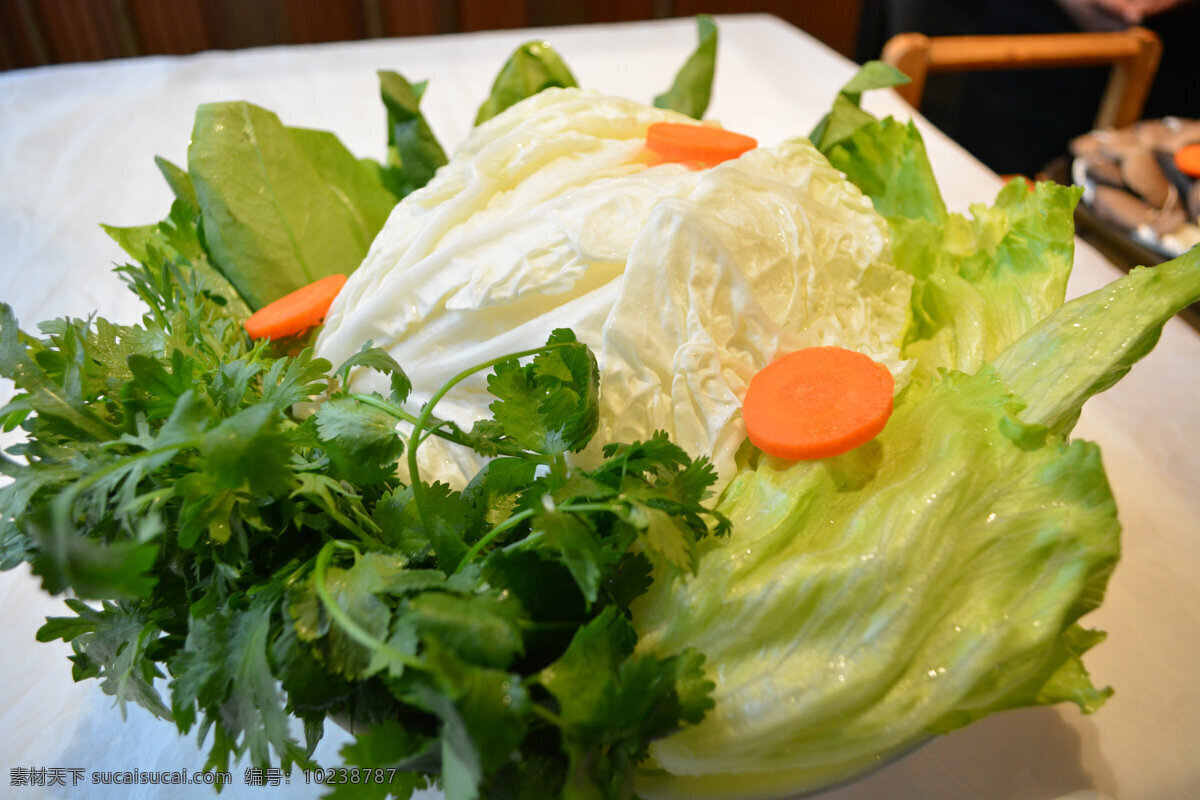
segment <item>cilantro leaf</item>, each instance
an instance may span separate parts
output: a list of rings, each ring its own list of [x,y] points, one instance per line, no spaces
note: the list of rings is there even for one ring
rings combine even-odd
[[[596,601],[602,577],[610,571],[612,558],[606,551],[589,525],[575,515],[559,512],[550,512],[536,515],[533,520],[533,534],[541,536],[542,540],[539,545],[544,544],[556,550],[579,587],[589,605]]]
[[[349,569],[330,567],[324,575],[325,588],[340,611],[360,629],[378,641],[385,641],[402,652],[412,654],[417,649],[415,635],[391,638],[392,610],[384,596],[395,579],[403,573],[405,561],[401,558],[381,553],[367,553],[357,558]],[[364,678],[388,667],[397,675],[403,671],[403,664],[384,658],[377,658],[378,652],[367,647],[330,616],[330,611],[320,598],[316,586],[317,574],[313,572],[302,587],[294,589],[289,599],[289,611],[299,638],[313,646],[313,652],[331,671],[353,680]]]
[[[523,615],[518,603],[503,599],[499,591],[461,596],[428,590],[410,600],[405,618],[419,633],[426,643],[433,641],[465,662],[487,667],[507,668],[524,650],[519,624]]]
[[[430,741],[427,737],[415,734],[396,720],[385,720],[357,732],[354,741],[344,746],[340,752],[345,764],[374,770],[374,776],[384,779],[352,783],[337,783],[329,794],[324,795],[325,800],[367,800],[375,798],[395,797],[404,800],[411,797],[414,790],[428,788],[430,782],[426,776],[408,769],[403,765],[427,751]]]
[[[204,434],[200,449],[207,461],[205,470],[215,477],[217,486],[225,488],[247,487],[254,494],[280,494],[290,489],[290,462],[292,451],[285,434],[280,428],[278,414],[272,406],[260,404],[248,407],[225,419]]]
[[[39,418],[55,421],[63,432],[89,440],[108,440],[117,430],[85,402],[81,390],[68,376],[60,383],[53,380],[31,358],[29,348],[10,305],[0,303],[0,374],[13,381],[17,388],[30,395],[30,403],[37,408]]]
[[[442,720],[443,786],[447,800],[466,800],[476,797],[485,771],[492,770],[506,763],[526,732],[530,700],[520,676],[500,670],[467,664],[436,643],[427,645],[427,658],[438,678],[438,691],[428,688],[419,692],[417,700]]]
[[[171,659],[172,710],[181,732],[187,733],[194,724],[197,708],[208,720],[201,728],[202,733],[214,722],[219,722],[208,762],[209,767],[228,770],[230,757],[248,752],[255,763],[269,763],[270,749],[278,754],[285,768],[294,763],[309,764],[304,750],[290,735],[284,704],[270,661],[273,614],[281,598],[278,589],[262,591],[243,605],[235,603],[202,619],[193,619],[183,649]]]
[[[394,476],[397,462],[404,448],[404,442],[397,431],[395,418],[380,410],[347,397],[336,397],[320,405],[313,418],[321,441],[337,476],[361,486],[379,484]]]
[[[73,676],[76,681],[91,677],[99,678],[101,689],[107,694],[115,697],[122,716],[126,713],[127,703],[132,700],[160,718],[170,718],[170,713],[152,682],[162,674],[147,657],[149,647],[161,632],[144,611],[128,604],[105,602],[95,608],[79,600],[69,598],[64,602],[76,615],[72,617],[50,617],[36,634],[37,641],[46,642],[60,639],[72,645]]]
[[[43,588],[54,595],[71,588],[79,597],[92,599],[105,598],[136,598],[149,596],[158,580],[152,569],[158,557],[159,547],[152,541],[123,541],[103,542],[84,537],[70,522],[61,505],[56,514],[47,508],[40,508],[28,517],[26,524],[35,537],[36,548],[32,563],[33,572],[41,577]]]
[[[615,607],[609,606],[578,632],[564,656],[541,673],[541,682],[557,701],[563,724],[563,741],[569,757],[567,791],[587,796],[626,797],[631,795],[633,768],[647,756],[649,741],[670,734],[686,723],[698,721],[711,704],[708,694],[714,686],[703,677],[703,657],[693,651],[666,659],[633,653],[636,633]]]
[[[340,378],[343,386],[349,385],[349,372],[356,367],[364,367],[378,371],[390,377],[391,385],[391,394],[389,399],[392,403],[401,404],[407,399],[412,387],[411,382],[401,367],[390,354],[380,348],[373,347],[369,341],[354,355],[349,358],[337,368],[336,373]]]
[[[598,366],[590,350],[575,341],[574,334],[567,330],[556,330],[547,342],[547,350],[538,354],[529,364],[522,365],[514,359],[500,362],[488,379],[488,389],[497,399],[489,407],[507,437],[523,448],[536,453],[553,456],[583,450],[598,426]]]

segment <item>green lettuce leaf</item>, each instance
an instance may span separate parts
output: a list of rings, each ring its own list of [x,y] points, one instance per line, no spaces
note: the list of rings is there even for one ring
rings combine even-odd
[[[478,110],[475,121],[475,126],[493,117],[515,104],[548,88],[557,87],[569,88],[577,86],[576,80],[567,66],[558,54],[548,43],[541,41],[531,41],[520,46],[503,66],[493,84],[491,93]]]
[[[396,199],[369,168],[355,159],[333,135],[285,127],[275,114],[243,101],[200,105],[188,151],[188,168],[202,217],[205,244],[214,263],[252,308],[260,307],[300,287],[333,273],[348,274],[357,268]]]
[[[875,118],[860,108],[862,92],[870,90],[890,87],[909,83],[909,78],[895,68],[880,61],[870,61],[839,91],[832,108],[818,123],[809,136],[810,141],[819,149],[825,152],[833,145],[841,141],[863,125],[874,122]]]
[[[1013,414],[1020,404],[991,369],[972,376],[954,374],[928,387],[913,383],[881,436],[865,448],[825,461],[789,463],[767,458],[735,479],[717,507],[735,522],[729,539],[709,541],[694,579],[657,577],[644,601],[634,607],[641,647],[658,654],[694,647],[704,653],[717,682],[714,708],[705,720],[652,748],[659,766],[682,778],[663,779],[651,796],[714,796],[741,781],[750,797],[780,785],[798,791],[834,783],[940,733],[1001,709],[1070,699],[1089,712],[1107,695],[1091,685],[1078,660],[1079,644],[1094,640],[1074,622],[1098,603],[1119,551],[1116,511],[1095,446],[1045,435],[1034,449]]]
[[[713,710],[701,723],[651,747],[659,771],[646,774],[642,793],[650,797],[755,796],[817,788],[846,779],[939,734],[1004,709],[1069,701],[1091,713],[1111,692],[1092,685],[1080,656],[1104,637],[1077,622],[1100,603],[1120,549],[1117,513],[1096,445],[1064,436],[1086,398],[1111,385],[1150,350],[1167,318],[1200,297],[1200,249],[1155,269],[1142,269],[1054,311],[973,375],[953,371],[907,386],[883,434],[862,448],[829,460],[791,463],[763,457],[736,477],[716,507],[735,523],[728,539],[705,539],[695,576],[659,576],[634,608],[640,651],[664,654],[694,647],[705,655],[716,684]]]
[[[702,118],[710,102],[715,70],[718,35],[717,27],[710,16],[702,14],[697,16],[698,36],[699,41],[696,49],[683,64],[668,91],[655,97],[654,106],[679,112],[697,119]]]
[[[1022,422],[1044,426],[1057,433],[1070,432],[1086,399],[1114,385],[1139,360],[1152,350],[1166,321],[1192,303],[1200,301],[1200,247],[1194,247],[1182,256],[1153,268],[1141,267],[1103,288],[1063,305],[998,356],[993,364],[1010,388],[1030,403],[1020,416]]]
[[[438,168],[447,163],[448,159],[419,108],[419,104],[427,83],[410,84],[401,74],[391,71],[379,71],[381,97],[387,111],[388,135],[388,159],[382,174],[384,182],[396,197],[403,197],[428,183]]]
[[[992,206],[973,204],[970,217],[946,211],[917,127],[890,119],[877,121],[867,115],[852,131],[823,149],[832,164],[868,195],[890,226],[894,265],[914,276],[911,322],[904,341],[902,356],[916,361],[913,378],[926,381],[943,368],[974,372],[1063,302],[1074,253],[1073,213],[1080,190],[1041,182],[1031,193],[1023,180],[1012,181],[999,192]]]

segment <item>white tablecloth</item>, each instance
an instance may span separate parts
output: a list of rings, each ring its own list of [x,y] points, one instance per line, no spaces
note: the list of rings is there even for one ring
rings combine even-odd
[[[0,74],[0,299],[13,306],[24,327],[56,316],[92,314],[132,322],[140,305],[109,270],[123,256],[97,224],[134,225],[160,220],[172,199],[151,158],[157,154],[184,165],[195,106],[221,99],[246,99],[276,111],[287,124],[334,130],[356,154],[382,157],[385,140],[384,113],[377,94],[376,68],[397,69],[411,80],[430,79],[423,105],[434,131],[448,148],[462,139],[501,62],[521,41],[545,36],[557,47],[583,86],[648,101],[666,86],[696,41],[693,21],[675,21],[280,48],[53,67]],[[1200,797],[1200,500],[1200,336],[1173,320],[1154,351],[1119,386],[1088,404],[1076,435],[1100,441],[1125,528],[1124,553],[1103,608],[1084,621],[1110,634],[1086,659],[1097,683],[1114,685],[1117,693],[1098,714],[1086,718],[1071,706],[1002,713],[939,740],[865,779],[822,795],[825,800],[1121,798],[1125,800],[1182,800]],[[207,787],[135,787],[91,785],[92,772],[202,769],[202,749],[136,706],[125,721],[92,681],[73,684],[65,644],[36,644],[34,634],[45,616],[62,614],[61,601],[44,595],[24,568],[0,576],[0,797],[176,798],[213,796]],[[766,16],[720,18],[718,73],[710,116],[767,144],[810,130],[856,67],[792,27]],[[998,178],[919,119],[947,203],[957,210],[993,198]],[[322,791],[295,775],[287,786],[259,788],[244,785],[242,763],[222,797],[316,798]],[[1069,292],[1077,295],[1118,277],[1118,271],[1081,243]],[[81,785],[42,789],[14,785],[32,768],[80,770]],[[869,94],[865,105],[877,114],[910,115],[906,106],[888,91]],[[330,725],[317,757],[332,766],[345,736]],[[11,386],[0,386],[0,403],[11,394]]]

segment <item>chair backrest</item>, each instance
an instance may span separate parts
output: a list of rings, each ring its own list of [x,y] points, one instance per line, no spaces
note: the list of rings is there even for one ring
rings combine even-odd
[[[908,75],[912,83],[897,88],[897,92],[915,108],[920,108],[928,73],[947,72],[1098,66],[1111,64],[1112,70],[1096,119],[1096,128],[1121,128],[1139,119],[1157,70],[1162,50],[1161,39],[1153,32],[1139,26],[1121,32],[929,37],[919,33],[901,33],[891,38],[883,49],[882,60]]]

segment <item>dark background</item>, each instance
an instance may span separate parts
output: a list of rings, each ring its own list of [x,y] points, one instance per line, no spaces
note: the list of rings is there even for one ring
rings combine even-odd
[[[0,69],[153,54],[182,54],[208,49],[228,49],[271,44],[305,43],[389,36],[404,36],[556,25],[652,19],[700,14],[771,13],[804,29],[849,57],[854,54],[861,1],[768,0],[761,2],[682,0],[0,0]]]
[[[1053,0],[765,0],[759,2],[688,0],[0,0],[0,70],[69,62],[269,45],[688,16],[698,14],[771,13],[805,30],[842,54],[860,61],[878,57],[884,42],[896,32],[919,31],[929,35],[1062,32],[1078,30]],[[1106,68],[934,75],[929,77],[922,112],[999,174],[1035,174],[1050,160],[1065,153],[1069,139],[1091,128],[1107,76]],[[1200,0],[1145,22],[1164,39],[1163,61],[1145,111],[1147,119],[1169,115],[1200,118]]]

